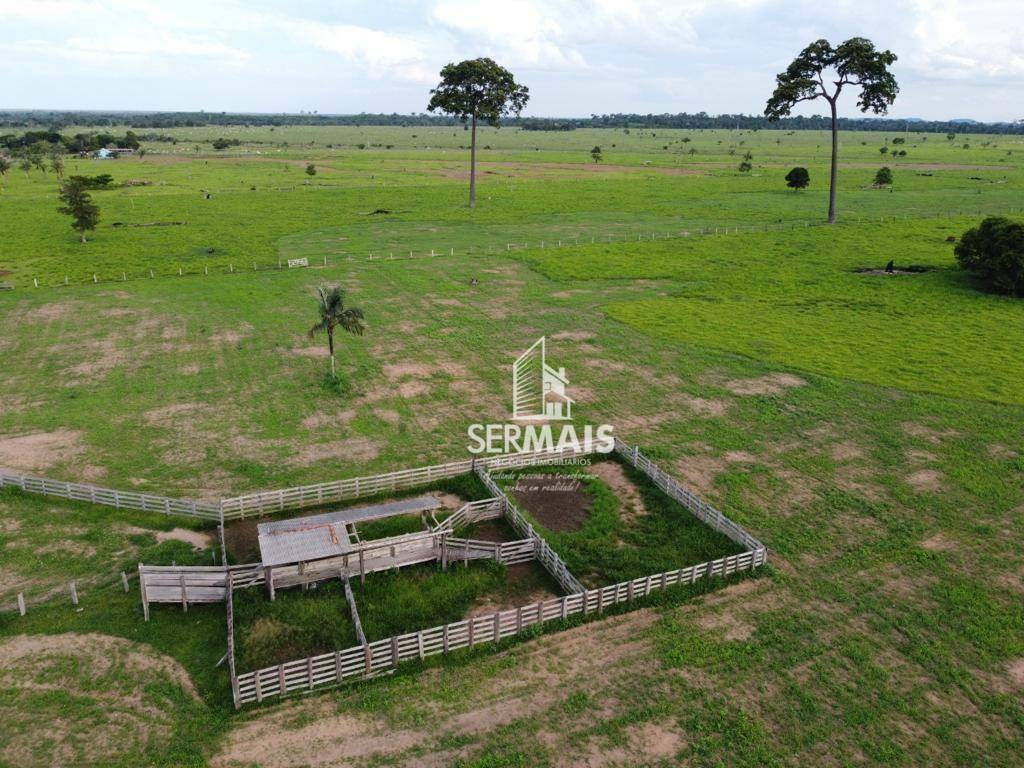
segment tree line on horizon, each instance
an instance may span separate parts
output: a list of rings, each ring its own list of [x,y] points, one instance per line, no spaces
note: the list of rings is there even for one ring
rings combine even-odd
[[[178,112],[155,112],[151,113],[25,110],[21,111],[0,111],[0,129],[35,129],[57,132],[71,126],[119,127],[126,126],[138,130],[216,126],[266,127],[306,126],[399,127],[446,127],[462,125],[460,120],[447,115],[384,113],[363,113],[347,115],[311,114],[277,114]],[[794,130],[831,130],[830,116],[788,116],[774,123],[763,115],[690,113],[682,112],[657,114],[616,113],[574,118],[539,117],[508,117],[504,125],[534,131],[569,131],[588,128],[635,129],[730,129],[755,130],[771,128]],[[978,122],[970,120],[930,120],[857,117],[840,117],[837,122],[842,130],[891,132],[909,130],[928,133],[1024,134],[1024,119],[1008,122]]]

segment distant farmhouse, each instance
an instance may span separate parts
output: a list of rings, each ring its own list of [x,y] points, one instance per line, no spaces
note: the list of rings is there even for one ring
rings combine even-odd
[[[121,156],[131,155],[135,153],[135,150],[130,148],[118,148],[102,148],[94,153],[94,158],[99,159],[115,159]]]

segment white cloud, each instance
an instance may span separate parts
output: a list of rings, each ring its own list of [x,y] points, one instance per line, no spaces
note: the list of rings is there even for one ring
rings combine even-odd
[[[977,77],[996,78],[1024,76],[1024,8],[1018,0],[973,0],[969,3],[956,0],[913,0],[917,18],[913,26],[913,41],[915,47],[906,58],[908,65],[923,74],[935,77],[965,79]]]
[[[325,51],[337,54],[349,62],[363,67],[375,76],[382,76],[392,72],[415,78],[419,77],[418,67],[423,61],[424,55],[418,42],[408,37],[362,26],[343,24],[334,25],[308,21],[290,21],[285,25],[295,39]]]
[[[442,0],[434,6],[433,19],[443,26],[462,35],[466,42],[490,49],[513,65],[560,69],[585,67],[585,60],[580,52],[565,42],[566,35],[557,16],[557,3],[541,5],[530,0],[512,0],[491,3],[472,0]]]

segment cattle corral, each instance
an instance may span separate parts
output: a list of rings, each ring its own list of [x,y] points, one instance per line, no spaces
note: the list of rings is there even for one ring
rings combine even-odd
[[[191,504],[164,504],[164,514],[206,515],[216,507],[222,565],[200,566],[139,564],[137,573],[145,621],[149,620],[152,603],[176,604],[186,612],[191,604],[226,603],[226,657],[235,707],[392,672],[402,662],[498,642],[545,623],[601,613],[621,603],[630,603],[671,587],[755,569],[767,561],[766,548],[748,532],[688,490],[639,451],[616,438],[614,455],[643,473],[660,490],[700,522],[730,539],[741,552],[588,590],[491,475],[494,469],[552,466],[589,460],[591,449],[501,455],[226,500],[200,509]],[[503,565],[540,564],[562,595],[422,629],[371,639],[364,633],[351,581],[365,582],[368,576],[433,563],[442,570],[486,559]],[[357,644],[256,669],[239,671],[236,656],[235,593],[240,590],[264,589],[271,603],[280,589],[314,590],[325,582],[342,582]],[[428,494],[258,523],[262,560],[254,563],[230,564],[224,526],[231,520],[301,509],[320,509],[329,504],[415,489],[431,480],[474,475],[491,496],[466,502],[453,512],[447,512],[438,497]],[[92,492],[37,478],[3,474],[0,482],[32,492],[65,496],[85,494],[96,503],[122,505],[124,495],[113,491]],[[373,538],[360,539],[357,524],[411,514],[420,516],[423,531]],[[481,521],[503,520],[520,538],[506,542],[458,536]]]

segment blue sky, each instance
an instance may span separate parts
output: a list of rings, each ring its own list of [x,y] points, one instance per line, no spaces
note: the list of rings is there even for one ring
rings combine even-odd
[[[859,0],[544,0],[428,0],[421,2],[331,0],[0,0],[0,108],[41,108],[353,113],[363,111],[422,112],[443,63],[486,54],[513,70],[533,94],[527,115],[573,116],[610,112],[760,112],[776,75],[805,44],[822,36],[835,43],[859,34],[900,55],[895,69],[902,91],[890,113],[893,117],[1024,119],[1024,17],[1022,0]],[[844,99],[843,114],[856,114],[853,95]],[[803,108],[804,114],[825,112],[821,102]]]

